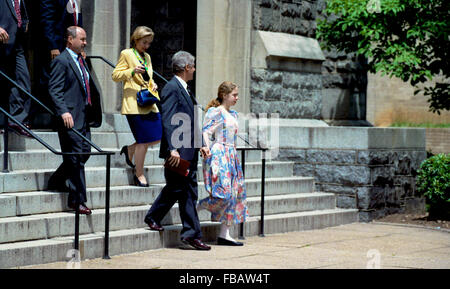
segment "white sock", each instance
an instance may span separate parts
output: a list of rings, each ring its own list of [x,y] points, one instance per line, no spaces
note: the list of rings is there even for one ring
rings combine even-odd
[[[228,226],[225,224],[221,224],[220,233],[220,235],[219,236],[224,239],[232,241],[236,241],[231,237],[230,232],[230,226]]]

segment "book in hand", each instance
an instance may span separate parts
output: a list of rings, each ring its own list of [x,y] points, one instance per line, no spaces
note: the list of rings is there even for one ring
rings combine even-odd
[[[183,176],[187,176],[189,174],[189,170],[190,162],[186,160],[180,158],[180,162],[179,162],[178,166],[173,166],[166,160],[164,164],[164,167]]]

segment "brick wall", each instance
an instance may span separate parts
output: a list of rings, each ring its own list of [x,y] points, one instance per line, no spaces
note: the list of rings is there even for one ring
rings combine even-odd
[[[426,147],[427,151],[430,151],[435,154],[440,153],[444,153],[449,154],[450,152],[450,128],[427,128],[426,131]]]

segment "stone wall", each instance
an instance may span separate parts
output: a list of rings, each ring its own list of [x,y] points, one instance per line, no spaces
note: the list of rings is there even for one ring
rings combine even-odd
[[[449,155],[450,151],[450,128],[426,128],[426,149],[434,154],[444,153]]]
[[[331,124],[344,125],[366,125],[366,93],[367,79],[366,72],[361,64],[363,60],[359,59],[353,54],[347,54],[334,51],[323,51],[326,58],[322,65],[321,74],[293,72],[288,72],[281,70],[266,69],[261,71],[252,67],[251,74],[251,111],[256,113],[263,112],[279,113],[284,118],[305,118],[324,119]],[[325,8],[325,0],[302,1],[298,0],[253,0],[253,31],[269,31],[303,36],[315,39],[317,27],[317,19],[323,17],[322,12]]]
[[[424,199],[417,194],[415,182],[416,175],[422,161],[426,158],[424,129],[400,129],[327,127],[317,128],[288,128],[281,125],[279,134],[283,135],[288,131],[296,130],[296,138],[285,139],[280,143],[279,160],[295,161],[294,174],[300,176],[310,176],[315,178],[317,191],[330,192],[337,194],[337,206],[343,208],[356,208],[360,210],[360,221],[369,221],[390,214],[400,212],[424,212]]]
[[[283,71],[275,71],[268,69],[252,69],[251,74],[251,108],[253,113],[278,113],[280,118],[298,118],[319,119],[321,114],[321,101],[322,75],[311,73],[307,74],[295,72]]]

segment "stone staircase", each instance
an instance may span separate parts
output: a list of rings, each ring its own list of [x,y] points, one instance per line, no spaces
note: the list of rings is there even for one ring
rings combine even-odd
[[[69,260],[68,252],[73,249],[74,233],[74,212],[66,207],[68,193],[45,191],[48,178],[62,161],[61,156],[54,155],[33,139],[26,139],[10,133],[9,173],[0,173],[0,268],[7,268]],[[133,138],[124,117],[117,115],[106,115],[103,126],[92,131],[92,140],[103,149],[118,152],[111,158],[110,223],[110,256],[115,255],[178,245],[181,228],[177,203],[162,222],[166,230],[161,233],[148,230],[143,220],[146,213],[165,183],[162,166],[162,160],[158,158],[158,148],[149,149],[145,162],[146,176],[152,186],[145,188],[131,186],[133,171],[125,166],[124,158],[118,154],[121,147],[132,142]],[[358,210],[336,208],[336,199],[334,194],[314,191],[314,178],[293,176],[293,162],[268,161],[266,165],[265,234],[324,228],[358,221]],[[104,156],[92,156],[87,164],[86,171],[88,205],[94,212],[89,216],[80,215],[80,252],[82,260],[102,257],[104,248],[105,192],[106,161]],[[246,152],[246,162],[245,173],[250,219],[244,224],[244,236],[258,236],[260,228],[261,153],[256,151]],[[210,222],[210,213],[204,210],[199,212],[205,242],[214,242],[217,236],[220,223]],[[49,131],[35,131],[38,135],[52,146],[59,150],[57,133]],[[207,194],[204,188],[200,161],[199,163],[199,198],[205,198]],[[239,226],[234,226],[232,232],[234,236],[238,236]],[[3,146],[3,136],[0,136],[0,146]],[[3,160],[3,151],[0,156]]]

